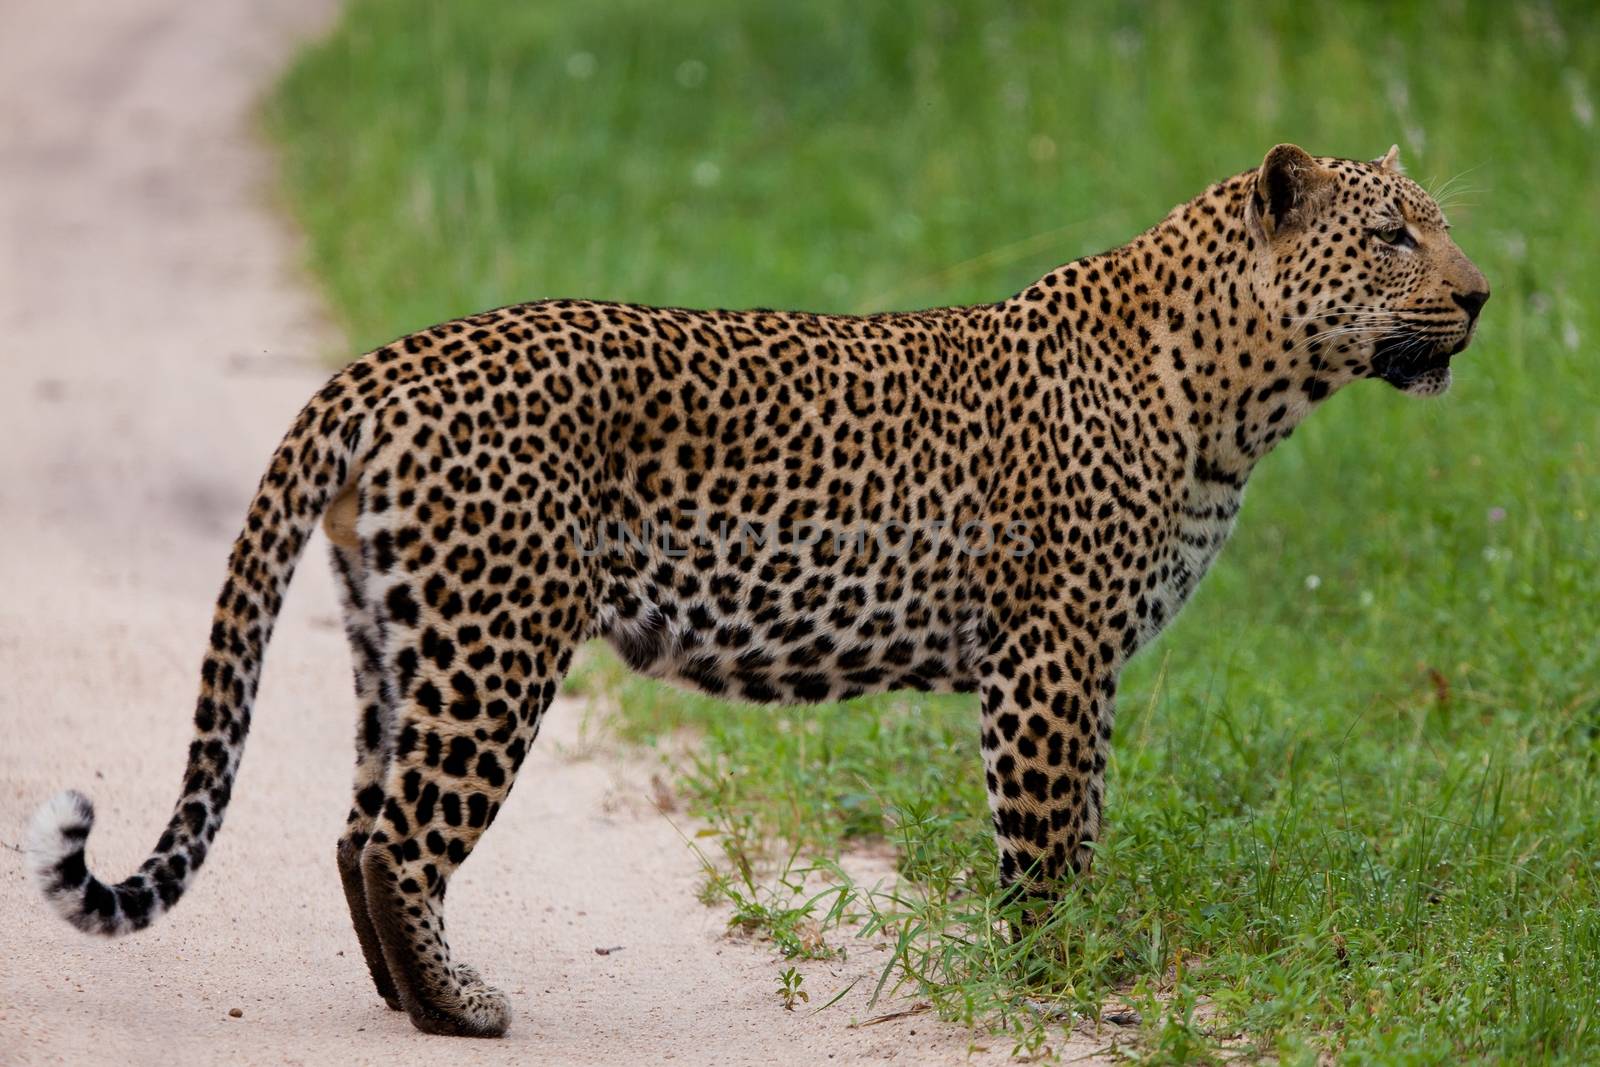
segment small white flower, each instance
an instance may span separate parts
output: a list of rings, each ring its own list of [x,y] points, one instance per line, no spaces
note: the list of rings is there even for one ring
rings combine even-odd
[[[1562,338],[1565,345],[1570,351],[1576,351],[1579,347],[1581,338],[1576,325],[1570,320],[1565,320],[1562,327]]]
[[[908,242],[917,239],[922,234],[923,228],[922,220],[915,213],[903,212],[895,217],[890,224],[892,230],[898,238]]]
[[[1318,589],[1322,583],[1321,576],[1314,574],[1306,575],[1305,582],[1305,588],[1309,591],[1314,591]]]
[[[706,80],[708,69],[705,63],[697,59],[688,59],[679,64],[675,72],[675,79],[680,86],[686,89],[698,88]]]
[[[1567,69],[1563,78],[1569,93],[1574,118],[1585,129],[1591,128],[1595,120],[1595,107],[1589,96],[1582,74],[1577,69]]]
[[[1358,598],[1360,606],[1364,608],[1370,608],[1375,603],[1376,598],[1373,592],[1369,590],[1362,590]]]
[[[566,70],[569,76],[575,79],[583,80],[595,75],[598,65],[597,58],[591,53],[587,52],[577,52],[568,57],[566,64]]]
[[[702,160],[695,165],[692,172],[692,180],[696,186],[703,188],[710,188],[719,182],[721,175],[720,167],[714,162],[710,160]]]

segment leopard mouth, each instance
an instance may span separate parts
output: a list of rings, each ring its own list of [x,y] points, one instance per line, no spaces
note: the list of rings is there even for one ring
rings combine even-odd
[[[1433,395],[1444,392],[1451,383],[1451,359],[1470,344],[1472,333],[1470,329],[1459,334],[1437,339],[1418,333],[1403,333],[1386,337],[1375,346],[1371,373],[1399,390],[1415,395]]]

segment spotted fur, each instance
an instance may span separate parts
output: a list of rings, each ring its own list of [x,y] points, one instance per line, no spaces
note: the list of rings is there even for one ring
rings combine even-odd
[[[1030,893],[1086,870],[1101,827],[1103,779],[1119,670],[1177,614],[1228,538],[1251,470],[1312,409],[1349,381],[1376,376],[1412,393],[1440,392],[1488,294],[1486,280],[1453,244],[1437,205],[1386,157],[1372,163],[1317,157],[1282,144],[1257,168],[1214,186],[1123,247],[1062,266],[1000,303],[863,317],[763,311],[692,311],[561,300],[503,308],[415,333],[349,364],[309,402],[272,458],[233,550],[205,654],[187,770],[172,820],[137,875],[110,887],[90,875],[83,855],[93,809],[68,793],[40,809],[29,854],[47,898],[80,929],[111,935],[140,929],[174,904],[206,858],[229,798],[272,625],[297,558],[318,520],[326,526],[343,595],[359,708],[354,802],[336,854],[357,933],[379,993],[426,1031],[499,1035],[510,1020],[506,999],[450,954],[443,928],[444,887],[498,813],[580,642],[604,636],[635,670],[738,700],[802,704],[891,689],[978,692],[983,763],[1004,881]]]

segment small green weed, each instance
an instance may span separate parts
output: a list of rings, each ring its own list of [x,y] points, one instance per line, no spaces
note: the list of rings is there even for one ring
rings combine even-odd
[[[802,988],[804,978],[794,966],[779,972],[777,993],[786,1011],[794,1011],[799,1004],[810,1002],[809,993]]]

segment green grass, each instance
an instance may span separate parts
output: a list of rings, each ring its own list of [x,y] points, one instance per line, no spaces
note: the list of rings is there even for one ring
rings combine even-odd
[[[1600,265],[1600,17],[1583,3],[1021,5],[839,2],[534,5],[357,0],[332,38],[304,55],[269,105],[289,199],[310,233],[312,261],[361,347],[464,312],[553,294],[675,304],[859,310],[997,299],[1060,262],[1119,243],[1213,180],[1252,165],[1280,139],[1324,153],[1375,156],[1397,139],[1415,177],[1436,184],[1456,177],[1455,235],[1492,281],[1495,294],[1449,398],[1427,404],[1366,384],[1335,400],[1262,466],[1234,541],[1181,620],[1125,676],[1104,843],[1090,884],[1027,946],[996,936],[996,898],[971,702],[899,696],[806,711],[758,711],[613,679],[630,737],[689,727],[700,737],[680,776],[720,870],[709,887],[797,961],[774,966],[775,988],[807,974],[806,957],[854,948],[848,914],[900,947],[889,973],[950,1016],[1010,1029],[1024,1047],[1050,1035],[1023,997],[1094,1013],[1111,991],[1145,1005],[1138,1053],[1154,1060],[1202,1059],[1241,1047],[1299,1063],[1329,1052],[1347,1062],[1592,1061],[1600,1054],[1600,634]],[[827,894],[804,866],[877,841],[893,846],[905,878],[896,894]],[[806,986],[814,1008],[833,995],[819,969]]]

